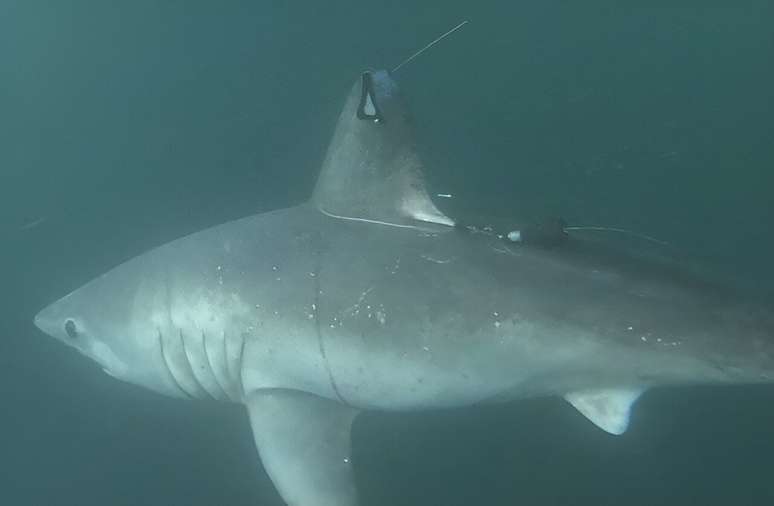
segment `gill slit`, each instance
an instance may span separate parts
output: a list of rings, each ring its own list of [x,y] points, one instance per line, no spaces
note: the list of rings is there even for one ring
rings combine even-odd
[[[165,350],[163,337],[160,329],[157,329],[157,333],[158,337],[160,352],[162,359],[167,371],[173,382],[177,387],[183,394],[190,399],[194,399],[196,397],[183,388],[181,384],[176,377],[171,368]]]
[[[203,352],[205,357],[212,376],[216,385],[223,395],[223,399],[230,399],[230,396],[222,385],[217,373],[213,367],[208,350],[206,343],[206,334],[203,329],[201,332],[202,338],[202,344]]]
[[[197,398],[198,396],[192,394],[185,389],[175,375],[174,370],[170,365],[169,359],[167,358],[165,349],[163,336],[161,330],[157,328],[161,352],[163,359],[168,371],[174,382],[178,387],[188,398],[193,399]],[[170,324],[174,329],[172,314],[169,275],[168,270],[164,270],[164,288],[166,301],[167,315]]]
[[[223,353],[225,365],[227,379],[229,382],[233,382],[234,378],[233,372],[231,371],[229,355],[228,354],[228,345],[226,335],[224,330],[222,334],[223,349]]]
[[[188,366],[192,378],[199,388],[201,390],[209,396],[213,400],[217,400],[203,385],[196,374],[184,338],[182,329],[179,329],[179,335],[181,344],[184,354],[186,358],[185,362]]]
[[[223,353],[227,378],[230,383],[233,392],[233,382],[237,382],[237,395],[241,394],[241,399],[244,400],[245,396],[243,377],[243,360],[245,344],[245,338],[243,334],[241,337],[241,345],[239,355],[237,359],[238,366],[237,371],[232,370],[230,357],[228,351],[228,341],[224,331],[223,336]],[[231,400],[235,401],[237,400],[229,396]]]
[[[239,364],[239,373],[238,377],[239,381],[239,388],[241,392],[243,401],[246,398],[243,377],[244,369],[243,365],[245,344],[246,340],[244,334],[241,337],[241,344],[239,358],[238,360]]]
[[[348,406],[349,404],[342,395],[339,389],[328,359],[323,334],[321,328],[319,315],[320,305],[320,282],[321,260],[322,250],[318,249],[315,258],[314,294],[314,299],[313,312],[315,324],[315,330],[317,335],[319,351],[327,373],[331,387],[337,398],[340,402]],[[322,210],[323,213],[333,217],[340,218],[337,216],[331,215]]]

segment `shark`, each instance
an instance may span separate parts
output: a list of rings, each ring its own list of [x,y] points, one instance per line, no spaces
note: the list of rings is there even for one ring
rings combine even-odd
[[[244,404],[262,465],[285,502],[293,506],[355,506],[360,504],[353,470],[350,431],[354,419],[363,411],[417,411],[550,396],[561,397],[598,427],[614,436],[626,432],[633,404],[649,389],[670,385],[763,383],[774,381],[774,319],[770,305],[671,262],[663,262],[575,234],[551,248],[510,241],[485,229],[461,226],[432,200],[405,99],[390,70],[367,70],[357,77],[344,103],[311,198],[300,205],[245,217],[179,238],[129,260],[42,309],[33,320],[39,329],[96,362],[109,376],[173,397]]]

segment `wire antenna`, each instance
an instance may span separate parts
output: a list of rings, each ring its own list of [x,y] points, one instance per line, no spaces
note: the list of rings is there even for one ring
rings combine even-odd
[[[469,22],[468,20],[465,20],[435,39],[431,42],[413,54],[394,68],[391,72],[394,73],[398,71],[402,67],[410,62],[427,50],[440,41],[459,29]]]
[[[666,242],[647,235],[620,228],[592,226],[571,226],[565,228],[566,231],[590,231],[611,232],[615,232],[624,234],[646,240],[664,246],[672,246]]]

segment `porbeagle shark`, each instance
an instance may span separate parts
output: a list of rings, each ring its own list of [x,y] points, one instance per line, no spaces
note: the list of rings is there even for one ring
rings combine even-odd
[[[170,396],[245,404],[262,463],[284,500],[292,506],[353,506],[359,504],[352,470],[350,425],[363,410],[412,411],[547,396],[561,396],[597,426],[614,435],[626,431],[632,405],[645,390],[662,385],[770,382],[774,377],[774,321],[770,307],[744,302],[732,291],[671,264],[646,259],[577,236],[554,248],[533,247],[458,226],[429,197],[406,106],[390,71],[366,71],[355,81],[343,108],[311,199],[303,205],[242,218],[180,238],[127,261],[43,309],[34,319],[40,329],[97,362],[111,376]]]

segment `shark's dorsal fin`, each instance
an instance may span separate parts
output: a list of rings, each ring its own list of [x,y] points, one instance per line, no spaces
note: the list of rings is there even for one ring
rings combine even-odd
[[[255,440],[264,467],[285,502],[290,505],[343,506],[357,506],[358,502],[352,469],[350,434],[351,424],[358,411],[339,403],[304,392],[280,389],[258,390],[248,395],[245,401],[249,414]]]
[[[415,149],[414,138],[406,107],[395,83],[387,71],[364,72],[354,86],[347,99],[325,158],[313,197],[313,202],[320,211],[332,217],[367,222],[410,227],[431,224],[453,226],[454,222],[438,210],[430,198],[425,186],[422,163]]]
[[[602,430],[614,435],[623,434],[628,428],[632,406],[641,395],[645,389],[637,388],[623,388],[617,389],[584,390],[566,394],[564,398],[582,414]]]

